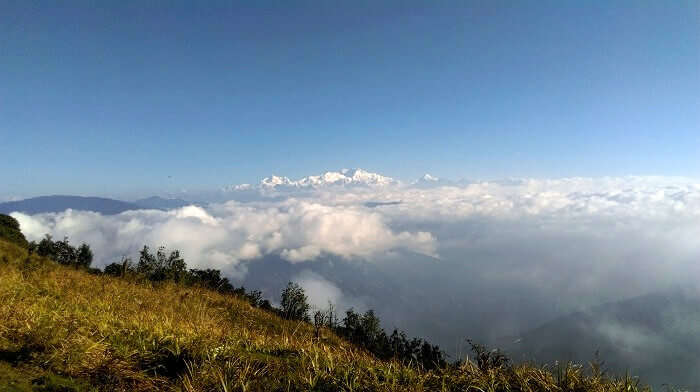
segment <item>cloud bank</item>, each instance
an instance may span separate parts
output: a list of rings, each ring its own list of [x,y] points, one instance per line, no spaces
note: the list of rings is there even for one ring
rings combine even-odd
[[[46,232],[56,237],[69,236],[73,242],[88,242],[94,249],[98,266],[117,260],[123,255],[135,255],[143,244],[180,249],[190,266],[219,268],[231,277],[274,296],[287,280],[298,280],[311,294],[312,302],[320,308],[330,299],[340,305],[376,309],[386,322],[450,347],[465,336],[491,338],[516,334],[548,319],[590,306],[630,297],[679,284],[693,285],[700,271],[700,183],[691,179],[658,177],[531,179],[492,182],[456,183],[440,180],[404,184],[390,179],[378,184],[375,176],[362,174],[371,180],[366,187],[358,180],[337,181],[330,175],[327,187],[319,180],[308,186],[267,186],[231,187],[224,192],[230,200],[201,207],[191,206],[166,211],[140,210],[109,216],[83,211],[33,215],[15,214],[29,240],[39,240]],[[278,261],[265,267],[271,258]]]
[[[437,258],[435,238],[429,233],[421,231],[393,231],[382,214],[360,206],[341,205],[331,206],[305,200],[292,199],[281,202],[242,203],[233,201],[208,207],[189,206],[168,211],[146,210],[128,211],[117,215],[107,216],[92,212],[68,210],[64,212],[30,215],[19,213],[12,214],[20,223],[29,240],[39,240],[46,233],[59,238],[68,235],[73,242],[87,242],[95,249],[97,265],[103,265],[116,260],[123,255],[133,255],[145,244],[152,246],[162,245],[182,250],[190,265],[218,267],[227,270],[269,254],[277,254],[292,263],[314,260],[324,255],[336,256],[346,260],[370,260],[396,250],[403,250]]]
[[[270,195],[269,191],[252,202],[230,201],[205,207],[189,206],[164,212],[152,210],[129,211],[115,216],[104,216],[92,212],[67,210],[63,213],[30,215],[15,213],[29,239],[38,240],[47,232],[56,237],[69,236],[72,240],[89,242],[97,249],[99,263],[103,264],[120,255],[132,253],[143,244],[179,247],[197,265],[234,265],[270,254],[278,254],[292,263],[317,259],[323,255],[337,256],[346,260],[371,260],[399,250],[439,258],[439,249],[501,242],[501,237],[519,234],[524,237],[555,233],[569,233],[594,238],[634,232],[640,235],[673,242],[676,252],[696,253],[698,249],[698,222],[700,218],[700,183],[681,178],[651,177],[604,178],[573,178],[553,180],[517,180],[431,187],[405,186],[389,178],[361,171],[368,178],[385,178],[388,185],[363,188],[322,187],[299,194],[287,193]],[[481,225],[485,229],[482,235],[470,237],[465,225]],[[499,234],[488,231],[498,225]]]

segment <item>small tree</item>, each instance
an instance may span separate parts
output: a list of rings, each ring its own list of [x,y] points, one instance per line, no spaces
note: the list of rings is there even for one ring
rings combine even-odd
[[[32,241],[28,243],[28,251],[30,255],[36,253],[37,250],[39,245],[36,241],[32,240]]]
[[[290,320],[297,320],[310,321],[309,314],[308,315],[309,309],[308,299],[302,287],[295,283],[289,282],[287,286],[283,291],[281,296],[282,314],[283,317]]]
[[[44,238],[40,241],[36,248],[36,252],[39,256],[46,257],[53,259],[56,257],[56,252],[52,238],[52,235],[46,234]]]
[[[187,266],[185,260],[181,256],[179,250],[173,250],[167,258],[164,257],[163,247],[158,251],[159,260],[163,254],[163,267],[166,272],[167,278],[174,280],[178,282],[184,279],[185,275],[187,271]]]
[[[93,260],[93,253],[90,248],[87,244],[83,243],[77,250],[76,262],[77,266],[88,268],[91,264]]]
[[[57,250],[57,261],[62,264],[67,265],[74,265],[77,257],[76,253],[76,249],[70,245],[68,237],[64,237],[62,241],[55,242],[55,246]]]
[[[314,311],[313,321],[314,329],[314,333],[316,340],[320,340],[321,334],[321,329],[327,325],[327,316],[328,316],[327,312],[320,310]]]
[[[252,306],[256,307],[260,307],[260,306],[264,300],[262,292],[259,290],[253,290],[246,294],[245,297],[251,304]]]
[[[329,328],[333,330],[335,330],[338,326],[338,318],[336,312],[335,306],[329,299],[328,303],[328,307],[326,313],[326,323]]]
[[[362,341],[361,330],[361,323],[360,314],[356,313],[354,309],[355,308],[351,308],[346,311],[346,315],[343,320],[342,332],[345,337],[352,342],[359,345]]]
[[[485,346],[474,342],[470,339],[466,339],[475,354],[478,368],[485,372],[494,369],[506,367],[510,360],[504,353],[497,349],[490,350]]]
[[[137,265],[137,272],[152,281],[174,280],[179,281],[184,280],[187,270],[187,266],[179,251],[174,249],[168,256],[164,246],[159,247],[155,255],[151,253],[148,246],[144,246],[140,253],[139,261]]]
[[[367,346],[374,346],[384,331],[381,327],[379,318],[376,315],[372,309],[370,309],[363,314],[361,318],[361,331]]]
[[[136,269],[138,273],[150,277],[158,268],[156,257],[150,253],[149,247],[144,245],[143,249],[139,253],[139,260]]]
[[[198,285],[225,293],[233,292],[234,288],[226,277],[222,277],[220,271],[215,269],[208,269],[204,270],[196,269],[190,269],[187,275],[186,283],[192,285]]]

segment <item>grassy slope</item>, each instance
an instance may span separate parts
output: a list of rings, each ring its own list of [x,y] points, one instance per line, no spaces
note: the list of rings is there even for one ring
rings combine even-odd
[[[0,391],[20,391],[41,390],[48,391],[113,390],[136,391],[272,391],[276,390],[371,391],[519,390],[546,391],[637,391],[636,387],[627,388],[629,380],[612,380],[602,377],[585,377],[579,367],[565,367],[563,376],[558,371],[524,365],[506,369],[479,370],[471,361],[459,367],[432,372],[424,372],[392,362],[379,361],[327,331],[319,342],[314,339],[311,325],[283,320],[272,314],[252,307],[246,301],[205,290],[164,284],[157,287],[104,276],[98,276],[63,266],[27,253],[24,249],[0,240]]]

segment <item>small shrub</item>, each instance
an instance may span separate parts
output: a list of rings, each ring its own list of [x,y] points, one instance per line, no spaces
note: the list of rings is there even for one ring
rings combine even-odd
[[[327,325],[327,315],[325,311],[317,310],[314,314],[313,318],[314,334],[316,340],[319,340],[321,336],[321,329]]]
[[[104,273],[107,275],[124,278],[128,275],[135,274],[135,269],[132,262],[129,258],[123,257],[119,263],[114,262],[107,265],[104,269]]]
[[[470,338],[467,341],[474,352],[477,365],[480,370],[485,372],[494,369],[498,369],[507,367],[510,360],[505,354],[498,349],[489,350],[486,346],[473,342]]]

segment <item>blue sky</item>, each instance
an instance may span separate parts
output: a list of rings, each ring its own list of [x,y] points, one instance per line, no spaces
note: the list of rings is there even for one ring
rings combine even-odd
[[[553,177],[646,174],[700,177],[700,8],[698,1],[459,2],[206,2],[73,2],[67,7],[47,2],[12,1],[0,3],[0,196],[61,193],[112,195],[171,192],[178,189],[205,189],[233,183],[254,182],[272,173],[296,177],[344,167],[359,167],[408,180],[427,172],[451,178]]]

